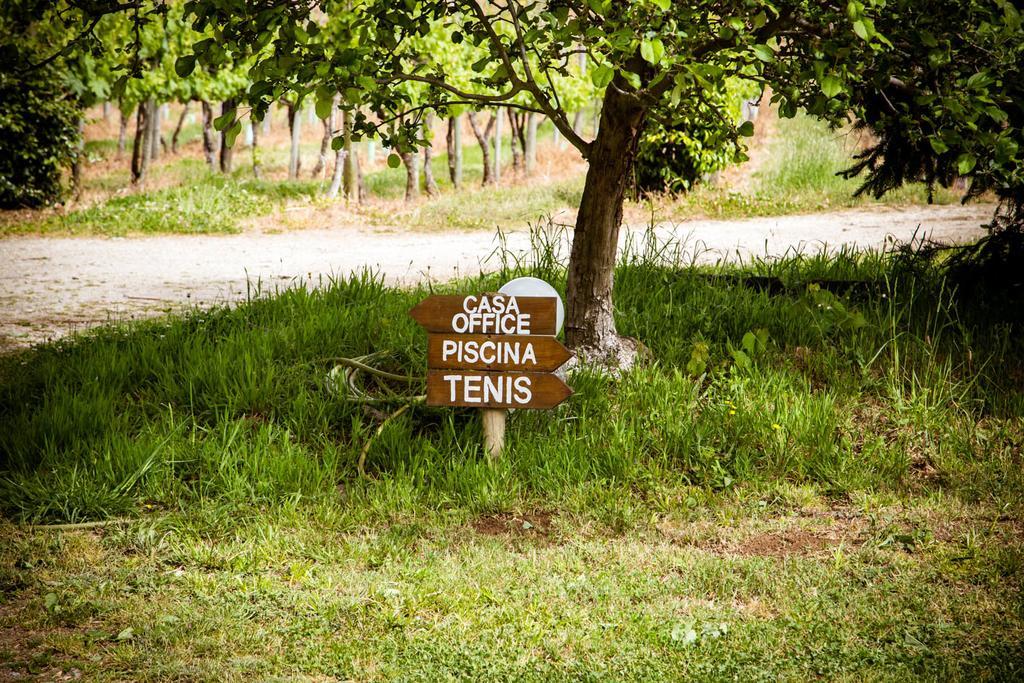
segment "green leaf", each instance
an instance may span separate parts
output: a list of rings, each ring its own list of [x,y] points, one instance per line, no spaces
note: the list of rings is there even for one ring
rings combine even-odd
[[[961,175],[965,175],[971,172],[975,167],[977,163],[977,160],[971,153],[965,152],[958,157],[957,162],[958,173]]]
[[[870,34],[867,26],[864,20],[860,19],[853,22],[853,29],[857,36],[866,41],[870,39]]]
[[[134,635],[134,631],[132,627],[128,627],[119,632],[115,639],[118,641],[124,641],[132,639]]]
[[[766,44],[754,44],[751,48],[756,58],[763,62],[768,63],[773,61],[775,57],[774,51]]]
[[[194,55],[184,55],[177,59],[174,66],[176,74],[181,78],[187,78],[193,72],[196,63],[196,59]]]
[[[938,138],[932,137],[928,139],[933,151],[937,154],[942,154],[948,151],[948,146],[945,142]]]
[[[659,38],[643,39],[640,47],[641,55],[644,60],[651,64],[656,65],[660,63],[664,55],[664,46],[662,42]]]
[[[822,91],[828,98],[835,98],[843,89],[843,82],[837,77],[833,75],[827,75],[822,78],[820,85]]]
[[[738,131],[738,135],[745,137],[751,137],[754,133],[754,124],[750,121],[745,121],[739,126]]]
[[[222,131],[226,129],[235,118],[236,110],[232,108],[220,116],[216,117],[213,122],[215,130]]]
[[[316,116],[322,120],[326,120],[330,117],[333,107],[333,97],[331,98],[317,99],[315,105],[315,110]]]
[[[652,4],[653,4],[663,11],[668,11],[671,6],[671,0],[650,0]]]
[[[592,71],[591,75],[591,79],[595,87],[600,88],[605,88],[611,81],[614,75],[614,69],[610,66],[606,64],[602,64]]]
[[[398,154],[392,153],[387,156],[387,165],[391,168],[398,168],[401,164],[401,158]]]
[[[341,136],[337,136],[332,139],[331,143],[331,147],[333,151],[337,151],[341,150],[344,145],[344,138]]]
[[[236,121],[224,134],[224,142],[229,148],[233,146],[235,140],[241,131],[242,127],[241,121]]]

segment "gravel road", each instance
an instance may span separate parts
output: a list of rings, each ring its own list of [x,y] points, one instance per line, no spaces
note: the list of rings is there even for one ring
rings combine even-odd
[[[391,282],[442,281],[495,267],[496,235],[484,231],[438,233],[339,228],[216,236],[171,235],[123,238],[77,237],[14,237],[0,240],[0,349],[22,347],[110,321],[150,316],[189,305],[206,306],[245,299],[248,287],[257,285],[265,292],[299,282],[316,283],[322,276],[343,275],[370,266]],[[657,226],[658,240],[675,240],[702,261],[753,255],[778,256],[795,249],[807,252],[847,245],[877,249],[889,239],[904,241],[921,236],[942,242],[967,241],[985,233],[979,226],[993,214],[991,205],[859,209],[820,214],[734,220],[699,220]],[[516,253],[529,250],[528,232],[507,233],[507,248]],[[647,228],[633,227],[623,230],[623,240],[641,239]]]

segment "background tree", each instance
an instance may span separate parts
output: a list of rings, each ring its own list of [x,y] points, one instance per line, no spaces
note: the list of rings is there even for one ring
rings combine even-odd
[[[612,301],[612,279],[624,194],[633,168],[638,138],[649,115],[668,117],[680,101],[701,98],[707,85],[728,76],[764,80],[780,46],[798,44],[806,32],[834,27],[845,32],[845,39],[830,43],[822,58],[839,59],[843,45],[864,40],[853,28],[870,10],[829,2],[700,2],[681,7],[666,0],[537,3],[464,1],[391,3],[366,1],[352,6],[347,26],[357,38],[349,52],[328,54],[307,37],[318,30],[307,6],[232,0],[217,3],[195,0],[187,5],[201,27],[211,25],[223,36],[223,50],[243,58],[268,45],[276,31],[272,57],[258,61],[249,100],[257,110],[267,105],[264,94],[294,82],[325,82],[349,94],[347,101],[365,103],[378,114],[376,122],[356,116],[357,131],[379,130],[392,146],[405,152],[419,140],[415,115],[427,107],[444,110],[451,104],[499,105],[544,114],[590,163],[572,245],[567,290],[569,308],[566,330],[568,343],[590,357],[616,364],[628,363],[636,347],[616,334]],[[586,141],[574,130],[553,74],[565,73],[581,53],[592,63],[592,83],[604,92],[597,138]],[[454,46],[467,41],[485,54],[471,65],[477,89],[458,88],[448,76],[444,59],[402,46],[433,31],[439,22]],[[806,89],[820,94],[820,84],[808,78],[782,98],[799,100]],[[413,100],[403,83],[428,86],[426,101]],[[336,6],[325,1],[318,8],[329,15]],[[515,99],[523,94],[531,98],[527,105]],[[820,113],[839,115],[838,109]]]
[[[952,5],[934,0],[704,0],[682,4],[664,0],[554,0],[547,2],[452,0],[413,1],[357,0],[287,3],[270,0],[191,0],[185,4],[195,30],[213,35],[193,46],[199,65],[215,70],[252,59],[246,99],[258,118],[285,93],[317,93],[318,100],[342,92],[345,111],[353,112],[353,135],[378,134],[395,151],[405,154],[423,142],[420,119],[427,108],[446,116],[453,106],[512,108],[544,115],[589,163],[573,239],[567,284],[569,344],[594,360],[628,364],[636,345],[616,334],[611,282],[624,197],[634,167],[638,141],[648,121],[655,120],[672,129],[694,111],[683,103],[701,102],[715,109],[707,94],[719,90],[724,79],[734,78],[773,88],[773,100],[785,117],[803,109],[838,126],[849,122],[850,111],[879,134],[879,143],[852,172],[865,174],[865,191],[882,192],[910,179],[945,184],[955,175],[971,177],[971,194],[991,189],[1012,206],[1020,187],[1020,15],[1009,0],[970,0]],[[569,76],[574,61],[588,76],[602,99],[596,137],[585,140],[559,90],[559,77]],[[437,30],[454,47],[467,44],[483,55],[470,64],[472,88],[459,85],[447,61],[450,50],[423,50],[414,43]],[[62,13],[89,29],[93,16],[130,9],[138,20],[139,5],[117,5],[112,0]],[[316,40],[324,16],[337,23],[331,46]],[[236,132],[240,109],[231,108],[221,116],[217,127]],[[724,126],[729,139],[745,131]],[[53,9],[50,0],[38,6]]]

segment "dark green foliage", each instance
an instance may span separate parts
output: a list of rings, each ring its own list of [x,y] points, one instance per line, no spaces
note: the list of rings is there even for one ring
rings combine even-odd
[[[65,92],[60,74],[53,67],[26,70],[24,63],[6,63],[0,70],[0,176],[0,208],[37,207],[58,201],[64,194],[63,173],[77,153],[79,139],[78,124],[81,113],[74,99]]]
[[[684,122],[670,128],[659,122],[649,122],[640,140],[635,171],[637,191],[641,193],[665,191],[673,192],[688,191],[706,176],[742,159],[742,150],[736,139],[734,127],[716,120],[695,125],[691,122]]]
[[[793,114],[798,106],[841,122],[828,112],[853,113],[860,127],[868,128],[878,140],[846,174],[864,178],[859,192],[880,196],[909,182],[922,181],[931,186],[951,187],[959,178],[969,178],[967,198],[993,191],[1005,203],[1024,206],[1024,70],[1024,21],[1018,4],[1004,0],[974,0],[952,3],[937,0],[901,0],[887,3],[872,21],[862,17],[854,28],[874,37],[876,42],[852,42],[846,60],[857,67],[829,65],[812,55],[811,50],[825,48],[836,39],[831,34],[808,44],[806,54],[771,67],[769,77],[778,80],[783,113]],[[797,93],[798,87],[811,77],[820,81],[823,93]],[[1017,222],[997,221],[998,227],[1022,226]]]

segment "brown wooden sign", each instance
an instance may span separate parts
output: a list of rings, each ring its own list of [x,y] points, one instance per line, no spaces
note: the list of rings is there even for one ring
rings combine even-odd
[[[409,313],[428,333],[428,363],[427,404],[433,406],[460,406],[496,410],[503,416],[502,409],[543,409],[555,407],[573,392],[560,378],[546,373],[555,370],[571,358],[572,354],[555,338],[557,317],[557,299],[553,297],[520,297],[498,293],[457,296],[432,296],[419,303]],[[492,426],[491,430],[503,434],[503,427]]]
[[[548,297],[518,297],[502,294],[462,295],[434,295],[422,301],[410,310],[410,315],[429,332],[450,332],[460,334],[544,335],[556,335],[556,300]]]
[[[428,338],[428,367],[432,369],[462,369],[500,371],[516,370],[530,372],[549,372],[557,369],[572,357],[571,352],[552,336],[514,335],[486,335],[430,334]]]
[[[506,372],[480,372],[461,370],[429,370],[427,385],[427,406],[456,406],[481,408],[528,409],[545,409],[554,407],[572,395],[572,390],[557,375],[542,373]]]

